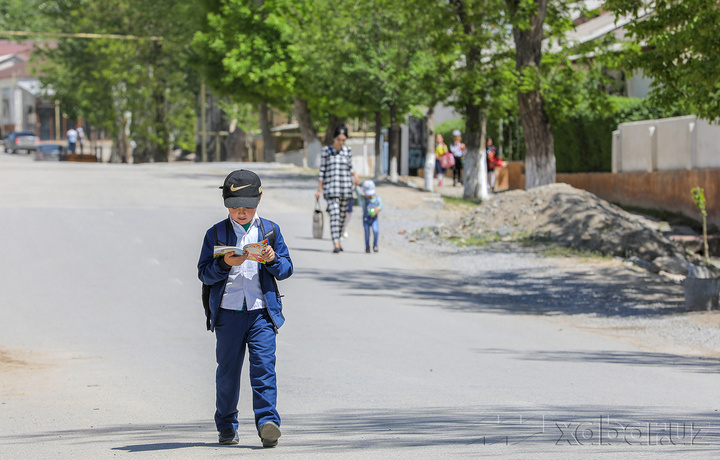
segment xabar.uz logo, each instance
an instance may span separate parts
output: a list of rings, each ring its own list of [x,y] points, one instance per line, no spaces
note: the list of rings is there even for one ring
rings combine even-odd
[[[579,422],[554,422],[555,427],[558,431],[557,445],[615,445],[619,444],[634,445],[691,445],[702,444],[704,435],[710,428],[694,422],[640,422],[636,421],[626,422],[612,421],[609,417],[605,418],[601,417],[597,421]]]

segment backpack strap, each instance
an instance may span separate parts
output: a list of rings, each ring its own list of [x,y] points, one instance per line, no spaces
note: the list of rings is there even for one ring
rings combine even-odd
[[[263,235],[263,240],[267,238],[269,246],[274,247],[275,237],[275,223],[269,220],[264,219],[260,218],[260,228]],[[270,228],[267,232],[265,229],[265,226],[262,221],[265,220],[270,224]]]
[[[225,234],[223,238],[221,239],[218,233],[218,226],[221,224],[217,224],[214,226],[215,240],[215,245],[220,246],[225,246],[228,244],[225,242],[229,241],[228,236],[232,229],[228,218],[224,222]]]

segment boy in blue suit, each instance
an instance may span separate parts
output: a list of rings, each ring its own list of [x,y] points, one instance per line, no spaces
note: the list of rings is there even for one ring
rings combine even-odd
[[[238,408],[241,370],[246,347],[249,353],[250,376],[256,427],[264,447],[276,447],[280,434],[280,418],[276,408],[277,391],[275,367],[276,333],[283,323],[282,305],[276,281],[288,278],[293,272],[293,265],[278,225],[257,215],[256,211],[262,195],[261,180],[253,171],[237,170],[227,176],[222,187],[225,206],[229,213],[229,218],[218,223],[206,232],[198,265],[199,278],[205,285],[211,285],[209,304],[210,310],[210,328],[216,333],[216,407],[215,420],[219,435],[219,444],[238,444]],[[271,230],[275,235],[262,253],[263,262],[250,261],[246,250],[242,255],[228,254],[217,258],[213,258],[213,248],[220,241],[229,246],[242,246],[262,241],[263,235],[270,235]]]

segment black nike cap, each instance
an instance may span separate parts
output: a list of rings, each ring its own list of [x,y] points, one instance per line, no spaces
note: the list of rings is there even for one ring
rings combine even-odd
[[[226,177],[223,186],[221,187],[225,207],[230,208],[244,207],[245,208],[257,208],[262,192],[261,182],[259,176],[253,172],[248,170],[237,170],[232,172]]]

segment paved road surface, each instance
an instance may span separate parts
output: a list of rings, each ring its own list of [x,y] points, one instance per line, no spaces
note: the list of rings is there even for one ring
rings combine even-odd
[[[195,267],[204,230],[225,216],[217,187],[236,164],[109,165],[31,162],[30,158],[1,154],[0,167],[0,459],[207,458],[253,457],[302,458],[473,458],[491,456],[514,458],[712,458],[720,451],[718,361],[687,361],[649,354],[623,344],[537,316],[474,308],[482,299],[438,289],[440,277],[432,259],[382,246],[379,254],[365,255],[356,225],[342,255],[330,254],[330,241],[311,239],[311,215],[316,182],[285,168],[252,164],[265,181],[260,213],[280,223],[295,264],[295,276],[281,283],[287,320],[278,337],[279,406],[284,430],[277,449],[262,449],[254,429],[248,390],[241,395],[240,446],[219,447],[212,419],[214,408],[214,337],[205,331]]]

